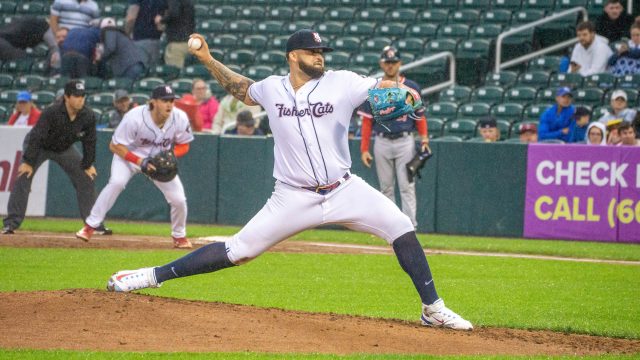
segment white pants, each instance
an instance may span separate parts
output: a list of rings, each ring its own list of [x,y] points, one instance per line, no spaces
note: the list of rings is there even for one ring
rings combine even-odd
[[[130,179],[136,174],[141,172],[139,167],[125,160],[118,156],[114,155],[112,161],[110,178],[108,183],[100,193],[91,211],[90,215],[85,221],[89,226],[96,227],[100,225],[104,220],[107,213],[112,207],[120,194],[125,188]],[[186,236],[186,227],[187,209],[186,198],[183,186],[178,175],[173,180],[166,182],[152,181],[163,194],[171,208],[172,236],[177,238]]]
[[[304,230],[327,224],[340,224],[350,229],[370,233],[382,238],[390,244],[403,234],[414,231],[413,225],[408,217],[399,210],[395,204],[360,178],[354,175],[327,195],[321,195],[311,191],[291,186],[277,181],[272,195],[264,206],[227,244],[227,253],[231,262],[238,264],[251,260],[278,243]]]

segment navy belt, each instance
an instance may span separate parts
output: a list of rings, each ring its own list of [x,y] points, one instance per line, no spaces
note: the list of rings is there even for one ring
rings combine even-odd
[[[350,173],[347,173],[337,181],[333,183],[332,184],[312,187],[302,187],[302,189],[308,190],[317,193],[321,195],[325,195],[329,193],[338,187],[343,183],[350,178]]]
[[[402,131],[404,132],[397,132],[391,133],[385,132],[379,133],[377,134],[381,136],[384,138],[392,140],[404,137],[411,134],[409,133],[411,132]]]

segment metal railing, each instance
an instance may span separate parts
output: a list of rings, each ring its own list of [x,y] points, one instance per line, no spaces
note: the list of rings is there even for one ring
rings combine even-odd
[[[420,94],[425,95],[430,94],[451,86],[455,85],[456,73],[456,62],[454,54],[451,52],[447,51],[434,54],[406,64],[402,65],[399,70],[401,72],[416,68],[425,64],[444,58],[449,58],[449,80],[422,89]],[[371,76],[376,78],[382,77],[385,73],[379,72]]]
[[[572,45],[577,42],[577,37],[556,44],[516,58],[502,63],[502,45],[504,38],[517,33],[520,33],[535,27],[575,13],[582,13],[584,21],[588,20],[588,15],[587,10],[583,7],[576,7],[557,13],[556,13],[544,18],[512,29],[500,34],[497,39],[496,44],[495,65],[494,72],[498,72],[502,69],[522,63],[534,58],[548,53],[553,52]]]

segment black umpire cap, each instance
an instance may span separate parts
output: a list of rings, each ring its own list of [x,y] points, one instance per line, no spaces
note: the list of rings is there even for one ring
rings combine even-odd
[[[292,34],[287,41],[286,46],[286,54],[294,50],[303,49],[320,49],[324,52],[330,52],[334,50],[334,49],[325,45],[322,39],[318,33],[312,30],[308,29],[301,29]]]
[[[85,86],[83,82],[79,80],[71,80],[66,83],[64,89],[64,95],[69,96],[85,96],[86,92],[85,91]]]
[[[173,99],[177,99],[179,98],[175,93],[173,89],[168,85],[164,84],[166,85],[162,85],[158,86],[153,90],[151,98],[154,99],[161,99],[166,100]]]
[[[391,46],[385,46],[381,54],[380,59],[384,62],[396,62],[401,61],[400,54],[398,50],[395,47]]]

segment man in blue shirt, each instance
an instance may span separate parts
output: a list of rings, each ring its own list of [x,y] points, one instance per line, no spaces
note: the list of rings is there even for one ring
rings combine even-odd
[[[571,89],[567,87],[560,87],[556,93],[556,104],[547,109],[540,117],[539,131],[538,129],[539,140],[558,139],[568,143],[569,137],[570,125],[575,109],[572,103],[573,98],[572,97]]]

